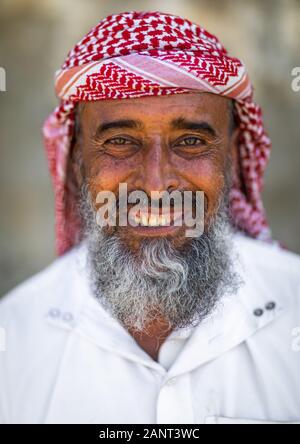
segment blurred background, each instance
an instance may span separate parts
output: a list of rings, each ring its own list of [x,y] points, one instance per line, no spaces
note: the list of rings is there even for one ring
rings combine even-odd
[[[219,37],[231,55],[241,58],[246,64],[255,88],[256,101],[262,104],[266,126],[273,140],[273,150],[265,181],[264,200],[274,237],[280,240],[291,250],[300,253],[300,184],[300,92],[294,92],[291,87],[291,72],[293,67],[300,66],[300,0],[153,0],[149,1],[87,0],[0,0],[0,66],[6,69],[6,92],[0,92],[0,185],[1,216],[0,221],[0,296],[27,277],[40,270],[54,259],[54,222],[53,195],[41,138],[41,127],[44,119],[56,104],[53,88],[53,72],[60,67],[68,51],[91,27],[108,14],[131,10],[159,10],[184,16],[202,25]]]

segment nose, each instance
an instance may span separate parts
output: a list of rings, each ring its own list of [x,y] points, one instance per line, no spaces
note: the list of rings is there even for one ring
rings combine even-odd
[[[137,189],[141,189],[149,195],[153,191],[157,191],[159,192],[166,191],[170,192],[179,188],[179,181],[170,161],[170,156],[163,148],[162,143],[154,143],[145,153],[143,160],[143,165],[141,165],[139,179],[136,184]]]

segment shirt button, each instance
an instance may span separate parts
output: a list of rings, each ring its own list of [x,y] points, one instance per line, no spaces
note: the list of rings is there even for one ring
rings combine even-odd
[[[57,308],[51,308],[49,311],[49,316],[53,318],[57,318],[60,317],[60,313],[61,314],[59,309]]]
[[[72,313],[68,312],[65,312],[63,315],[62,319],[67,322],[71,322],[73,320],[73,316]]]
[[[268,302],[265,306],[266,310],[273,310],[275,308],[276,304],[274,301],[272,301]]]
[[[170,379],[166,382],[167,387],[168,386],[171,386],[175,384],[177,380],[175,377]]]
[[[258,308],[254,310],[253,314],[257,317],[259,317],[263,315],[263,310],[260,308]]]

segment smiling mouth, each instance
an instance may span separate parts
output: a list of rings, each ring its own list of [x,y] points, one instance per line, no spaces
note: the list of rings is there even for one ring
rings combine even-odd
[[[171,227],[178,226],[182,225],[182,211],[178,212],[171,211],[167,212],[161,211],[151,212],[150,214],[147,210],[145,211],[139,211],[133,215],[129,215],[128,218],[129,225],[135,227],[137,226],[154,228],[161,227]]]

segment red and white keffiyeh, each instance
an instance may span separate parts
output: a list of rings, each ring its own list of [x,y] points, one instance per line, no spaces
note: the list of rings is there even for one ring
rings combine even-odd
[[[55,191],[56,215],[56,248],[59,255],[63,254],[80,240],[80,222],[76,209],[76,194],[69,180],[67,169],[74,127],[74,110],[77,102],[112,99],[124,99],[201,91],[223,95],[234,99],[239,121],[240,136],[239,141],[240,170],[236,173],[233,186],[230,193],[230,210],[233,222],[237,228],[254,238],[270,240],[271,236],[261,199],[264,172],[270,153],[271,143],[264,129],[260,107],[252,101],[253,90],[243,63],[236,58],[230,57],[218,39],[203,28],[183,18],[157,12],[127,12],[109,16],[97,24],[69,53],[61,69],[56,73],[55,88],[61,103],[46,120],[43,129],[44,140]]]

